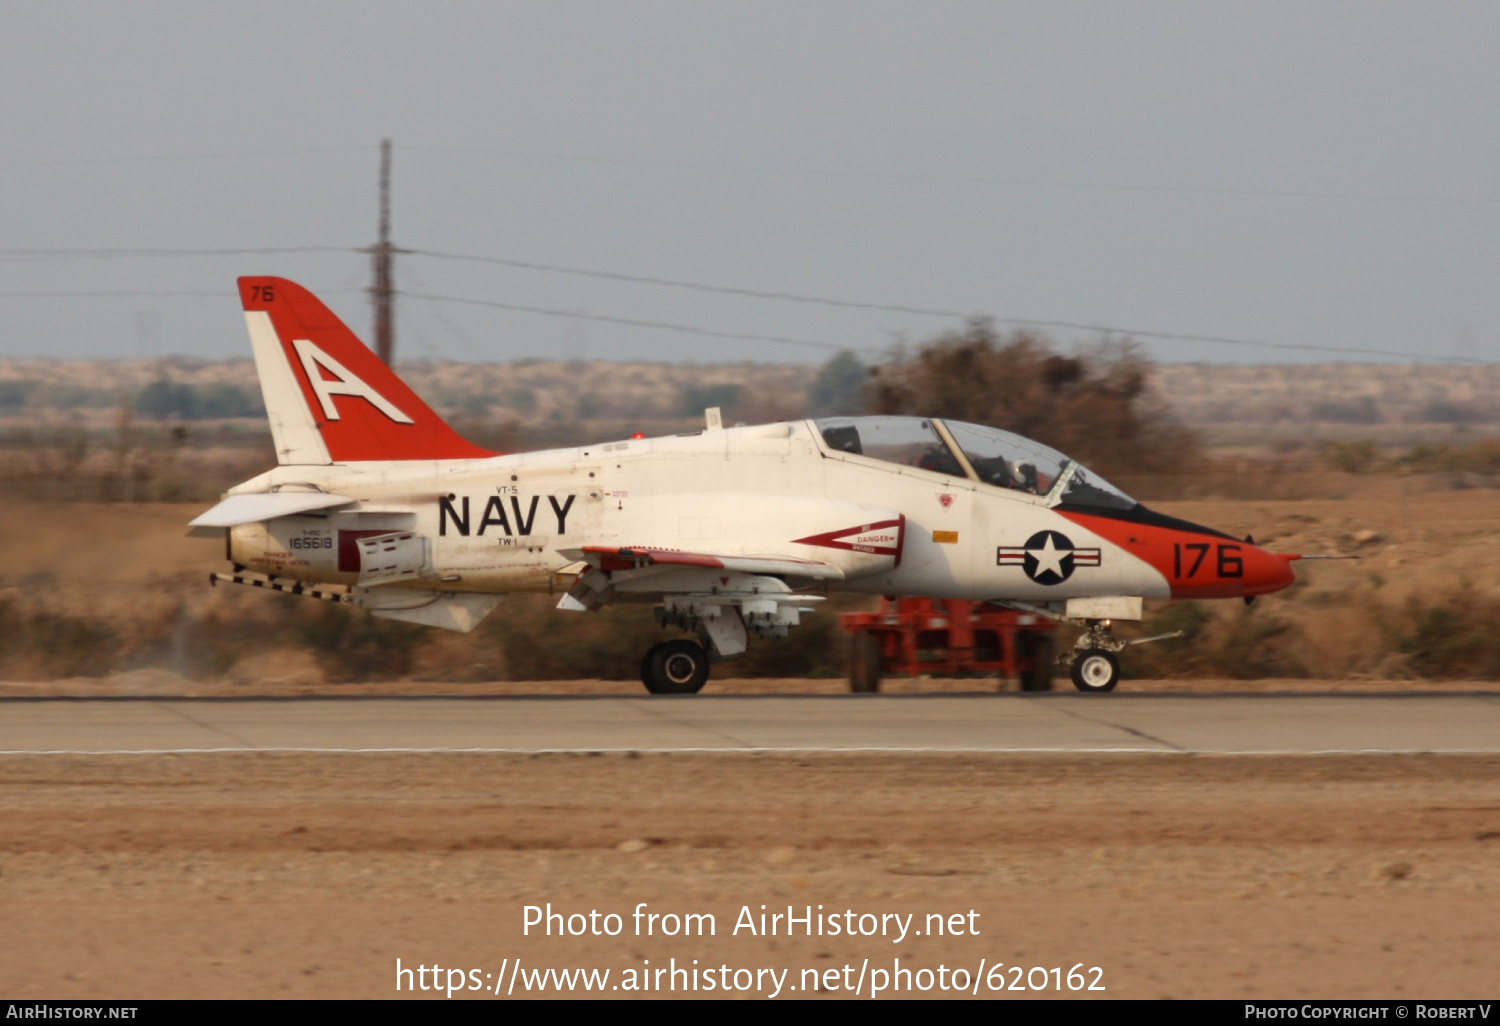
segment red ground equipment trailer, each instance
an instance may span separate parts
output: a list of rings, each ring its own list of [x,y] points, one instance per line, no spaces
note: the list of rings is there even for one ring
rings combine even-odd
[[[997,675],[1002,681],[1018,679],[1022,691],[1051,691],[1054,654],[1051,625],[1040,618],[987,603],[945,599],[903,598],[884,599],[876,612],[841,614],[841,628],[852,635],[850,687],[853,692],[878,692],[882,676],[899,674],[953,677]]]

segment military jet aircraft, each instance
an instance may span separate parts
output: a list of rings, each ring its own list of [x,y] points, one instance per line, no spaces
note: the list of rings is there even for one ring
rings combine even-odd
[[[711,663],[743,654],[750,635],[782,636],[831,592],[989,600],[1085,628],[1071,656],[1071,678],[1082,691],[1109,692],[1120,679],[1112,621],[1141,619],[1143,598],[1252,598],[1290,585],[1295,554],[1275,553],[1218,531],[1154,512],[1060,452],[1009,432],[942,419],[898,416],[841,417],[724,428],[717,410],[707,410],[705,429],[661,438],[635,437],[576,448],[506,455],[487,451],[462,439],[310,292],[285,278],[244,277],[238,283],[279,466],[231,489],[220,503],[191,522],[192,534],[223,535],[233,571],[213,578],[350,604],[383,617],[468,632],[510,592],[559,592],[559,609],[582,614],[618,602],[653,603],[657,620],[696,636],[656,644],[641,662],[641,680],[652,693],[693,693],[705,684]]]

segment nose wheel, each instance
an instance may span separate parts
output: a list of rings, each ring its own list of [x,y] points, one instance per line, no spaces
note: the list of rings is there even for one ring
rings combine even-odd
[[[1117,654],[1127,644],[1114,638],[1110,621],[1089,620],[1085,631],[1075,643],[1069,675],[1078,691],[1086,693],[1104,693],[1112,691],[1118,683],[1121,675]]]
[[[641,667],[641,680],[651,694],[691,694],[700,691],[709,677],[710,660],[707,652],[697,643],[686,640],[675,640],[656,645],[646,654]]]
[[[1103,649],[1091,648],[1084,650],[1076,655],[1071,664],[1071,678],[1078,691],[1086,693],[1102,693],[1112,691],[1120,679],[1120,669],[1118,660],[1114,654]]]

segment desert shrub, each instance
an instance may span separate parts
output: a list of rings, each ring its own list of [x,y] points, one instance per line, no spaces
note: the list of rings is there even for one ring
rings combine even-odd
[[[1183,637],[1126,648],[1122,657],[1122,668],[1128,676],[1143,678],[1225,677],[1239,679],[1307,676],[1305,634],[1266,608],[1237,605],[1232,611],[1225,605],[1186,601],[1169,603],[1148,615],[1138,631],[1142,637],[1182,630]]]
[[[830,601],[812,615],[803,617],[799,626],[792,628],[785,639],[756,639],[752,635],[746,655],[715,672],[719,676],[748,677],[841,677],[847,674],[851,639],[839,627],[837,606]]]
[[[258,393],[226,383],[200,386],[198,393],[199,417],[207,419],[221,419],[259,417],[265,416],[265,409]]]
[[[0,381],[0,413],[13,414],[26,406],[29,398],[36,388],[36,382],[21,380]]]
[[[871,412],[936,416],[1006,429],[1052,446],[1103,473],[1180,473],[1192,467],[1200,452],[1196,434],[1170,421],[1164,407],[1153,399],[1147,387],[1151,363],[1136,346],[1125,344],[1102,347],[1080,356],[1061,356],[1044,336],[1023,331],[1001,338],[988,320],[975,319],[962,331],[942,335],[874,369],[868,397]]]
[[[180,602],[163,608],[135,623],[130,644],[120,660],[125,667],[156,666],[193,678],[212,679],[227,675],[242,658],[285,646],[289,637],[301,639],[300,624],[318,615],[322,607],[296,597],[259,593],[236,595],[234,601],[195,613]]]
[[[8,673],[24,679],[49,679],[79,676],[94,677],[106,675],[113,669],[121,647],[120,633],[116,625],[94,616],[65,613],[28,603],[0,601],[0,618],[7,626],[0,636],[0,662]]]
[[[89,430],[75,425],[53,429],[21,429],[0,433],[0,481],[9,496],[41,501],[128,502],[213,501],[228,487],[274,464],[268,433],[227,431],[225,426],[197,430],[184,423],[142,425],[133,421],[133,410],[122,410],[114,431]]]
[[[120,397],[115,390],[45,382],[37,382],[28,395],[27,406],[37,408],[52,408],[62,410],[73,410],[86,408],[99,409],[112,407],[119,403]]]
[[[159,379],[146,386],[135,399],[134,409],[144,416],[156,418],[199,419],[224,419],[264,415],[264,409],[259,400],[244,389],[227,383],[196,386]]]
[[[378,618],[335,603],[324,603],[314,615],[301,620],[297,633],[303,645],[312,651],[329,680],[348,682],[401,679],[411,673],[416,649],[428,629],[417,625]]]
[[[1207,654],[1209,665],[1221,676],[1240,679],[1272,677],[1303,677],[1307,673],[1296,651],[1304,642],[1292,624],[1266,611],[1243,606],[1228,622],[1227,627]]]
[[[1483,423],[1494,419],[1493,411],[1489,410],[1478,404],[1462,404],[1444,400],[1438,400],[1429,403],[1420,409],[1414,419],[1420,423],[1438,423],[1460,425]]]
[[[46,677],[103,676],[111,671],[120,643],[116,630],[109,624],[91,617],[69,615],[42,610],[32,614],[26,626],[27,641],[34,664]]]
[[[502,652],[505,678],[512,680],[596,679],[631,679],[637,675],[642,656],[655,641],[668,636],[653,621],[650,606],[639,604],[611,606],[594,613],[569,613],[555,610],[556,598],[541,596],[516,596],[499,605],[475,634],[476,640],[496,647]]]
[[[537,396],[534,389],[522,387],[513,387],[504,389],[499,393],[498,398],[501,404],[510,409],[523,414],[529,414],[534,412],[537,406]]]
[[[288,646],[311,652],[330,681],[634,679],[642,656],[656,642],[684,634],[656,626],[648,604],[621,605],[585,615],[557,611],[554,596],[513,596],[502,603],[473,633],[463,635],[377,618],[349,607],[259,592],[219,597],[205,609],[177,603],[109,616],[13,599],[0,603],[7,630],[0,634],[0,676],[21,681],[98,675],[156,666],[199,680],[223,679],[245,657]],[[1127,676],[1137,678],[1359,676],[1500,679],[1500,598],[1464,588],[1392,603],[1367,590],[1328,605],[1299,606],[1296,620],[1274,603],[1170,602],[1152,610],[1138,630],[1143,636],[1183,630],[1182,638],[1126,648],[1121,658]],[[848,639],[838,627],[839,610],[869,604],[864,598],[836,597],[783,639],[752,639],[746,655],[715,670],[716,677],[839,677],[847,673]],[[1057,639],[1060,651],[1073,640],[1065,633]]]
[[[1324,445],[1319,454],[1322,462],[1331,469],[1347,473],[1358,474],[1367,472],[1376,468],[1380,460],[1380,455],[1375,443],[1369,439],[1356,441],[1330,442]]]
[[[473,634],[461,637],[440,634],[419,654],[417,673],[426,678],[458,681],[505,679],[511,680],[636,679],[642,657],[657,642],[687,636],[677,629],[657,626],[648,604],[622,604],[591,613],[560,612],[552,596],[512,596],[500,604]],[[717,671],[719,676],[839,676],[846,672],[846,638],[838,628],[836,609],[820,609],[782,639],[750,639],[748,653]],[[859,599],[826,603],[830,606],[846,606],[866,601]]]
[[[1121,656],[1122,670],[1128,677],[1153,678],[1191,676],[1202,670],[1202,637],[1213,621],[1211,614],[1197,601],[1170,602],[1147,615],[1140,626],[1140,636],[1146,637],[1182,631],[1181,637],[1126,648]]]
[[[1324,401],[1313,403],[1309,411],[1312,420],[1330,422],[1368,425],[1381,422],[1382,418],[1376,404],[1374,397],[1366,396],[1352,402]]]
[[[198,415],[197,392],[190,386],[165,380],[158,380],[145,387],[137,397],[135,404],[136,411],[148,417],[175,417],[190,419]]]
[[[854,414],[859,412],[863,402],[865,386],[869,379],[869,369],[850,351],[841,351],[824,364],[808,388],[806,405],[810,414],[817,416]]]
[[[681,392],[678,413],[684,417],[701,417],[705,409],[718,406],[726,416],[735,411],[742,398],[743,388],[735,383],[684,387]]]
[[[1394,466],[1417,473],[1472,473],[1489,474],[1500,473],[1500,440],[1484,439],[1465,447],[1456,447],[1445,444],[1425,444],[1416,446],[1394,459]]]
[[[1419,677],[1500,679],[1500,601],[1463,587],[1451,594],[1434,599],[1412,596],[1397,615],[1388,618],[1388,637],[1393,648],[1407,657],[1409,670]]]

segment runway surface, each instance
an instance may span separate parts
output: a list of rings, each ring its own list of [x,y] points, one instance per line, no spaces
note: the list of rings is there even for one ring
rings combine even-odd
[[[252,700],[0,700],[0,754],[78,754],[279,751],[330,752],[392,752],[787,751],[1203,753],[1242,754],[1500,752],[1500,693],[1390,695],[964,695],[960,696],[471,698]]]

